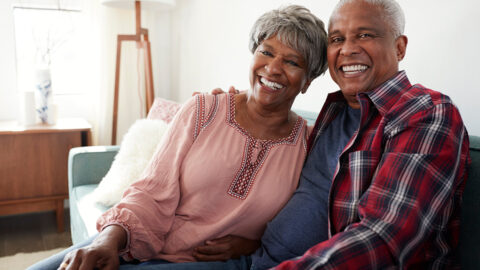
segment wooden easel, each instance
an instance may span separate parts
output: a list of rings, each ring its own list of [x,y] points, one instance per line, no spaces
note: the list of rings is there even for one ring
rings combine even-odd
[[[146,98],[146,104],[145,108],[147,114],[153,104],[154,94],[153,78],[152,69],[151,52],[150,43],[148,37],[148,29],[141,28],[141,5],[140,1],[136,0],[135,3],[136,31],[136,35],[117,35],[117,48],[116,61],[115,80],[113,113],[112,136],[112,145],[116,145],[116,139],[118,116],[119,83],[122,41],[136,41],[138,49],[144,49],[145,64]]]

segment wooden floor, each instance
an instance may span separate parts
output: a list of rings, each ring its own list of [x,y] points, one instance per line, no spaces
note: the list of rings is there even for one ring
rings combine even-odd
[[[55,214],[53,211],[20,215],[4,216],[0,217],[0,257],[12,255],[21,252],[26,252],[26,253],[52,249],[62,247],[67,247],[71,245],[69,213],[67,208],[65,211],[65,232],[61,233],[57,233],[55,218]]]

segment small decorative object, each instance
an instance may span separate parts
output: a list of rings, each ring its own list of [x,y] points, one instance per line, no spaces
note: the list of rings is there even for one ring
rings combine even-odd
[[[21,123],[26,126],[34,125],[36,123],[35,102],[35,93],[32,91],[25,91],[24,93],[23,91],[22,110],[22,119]]]
[[[51,80],[50,71],[48,68],[41,68],[37,69],[36,76],[36,110],[39,117],[44,124],[50,123],[53,121],[49,121],[49,110],[52,104],[52,84]],[[50,116],[52,115],[50,112]]]

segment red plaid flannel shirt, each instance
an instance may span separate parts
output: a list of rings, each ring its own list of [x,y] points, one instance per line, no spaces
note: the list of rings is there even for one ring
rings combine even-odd
[[[469,146],[468,135],[458,110],[447,96],[419,85],[411,85],[403,70],[374,90],[358,95],[361,107],[361,117],[360,128],[342,152],[333,180],[329,198],[329,227],[330,239],[312,247],[301,257],[283,263],[275,269],[382,269],[386,268],[401,269],[425,269],[458,268],[458,259],[455,253],[459,235],[460,205],[469,163]],[[345,100],[340,92],[330,94],[317,120],[309,145],[310,149],[316,139],[345,105]]]

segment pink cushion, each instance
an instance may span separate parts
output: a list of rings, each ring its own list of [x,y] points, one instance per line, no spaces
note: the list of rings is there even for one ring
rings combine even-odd
[[[172,101],[160,98],[156,98],[147,116],[148,119],[159,119],[164,121],[167,123],[171,122],[175,115],[177,113],[181,106],[179,103]]]

